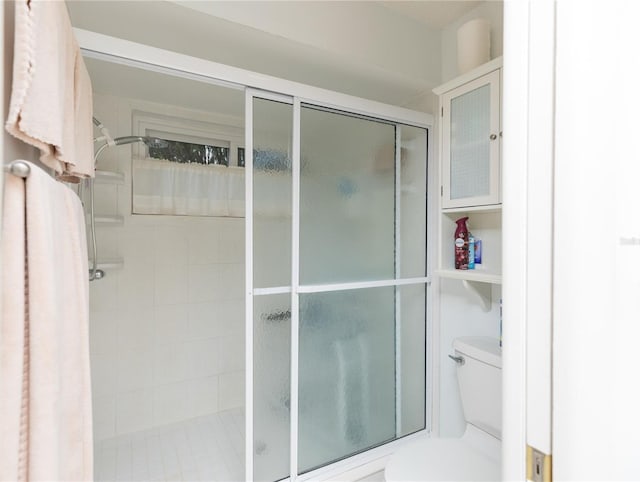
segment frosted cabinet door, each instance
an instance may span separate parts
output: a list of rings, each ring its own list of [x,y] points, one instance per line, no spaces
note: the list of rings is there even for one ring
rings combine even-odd
[[[442,198],[442,208],[450,208],[500,204],[500,142],[499,71],[495,71],[442,95],[442,157]]]

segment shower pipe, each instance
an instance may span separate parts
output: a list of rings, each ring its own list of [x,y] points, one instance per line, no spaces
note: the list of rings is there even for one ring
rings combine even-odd
[[[106,128],[94,116],[93,121],[94,125],[100,129],[102,136],[95,138],[94,142],[106,141],[98,148],[94,156],[94,168],[96,167],[100,155],[106,148],[111,147],[141,142],[149,147],[164,148],[168,147],[167,141],[155,137],[139,136],[126,136],[115,138],[111,138]],[[93,255],[92,266],[89,271],[89,281],[99,280],[105,276],[104,271],[97,269],[97,246],[95,226],[95,213],[94,178],[89,178],[88,183],[90,196],[89,201],[91,242]]]

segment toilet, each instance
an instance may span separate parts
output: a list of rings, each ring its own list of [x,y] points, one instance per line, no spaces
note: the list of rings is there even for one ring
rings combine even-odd
[[[385,469],[385,481],[501,481],[501,349],[497,339],[486,337],[462,337],[455,339],[453,345],[455,356],[449,355],[457,364],[457,374],[466,425],[464,435],[460,438],[424,438],[410,442],[392,455]]]

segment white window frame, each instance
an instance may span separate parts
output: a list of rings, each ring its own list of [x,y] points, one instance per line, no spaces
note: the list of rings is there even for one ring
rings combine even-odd
[[[238,147],[244,147],[244,127],[237,126],[238,120],[219,116],[211,116],[212,121],[205,121],[170,115],[162,114],[158,112],[134,110],[132,116],[132,127],[133,135],[157,137],[174,141],[212,145],[229,148],[229,166],[238,166]],[[134,157],[140,158],[144,156],[147,148],[142,144],[138,143],[133,146]]]

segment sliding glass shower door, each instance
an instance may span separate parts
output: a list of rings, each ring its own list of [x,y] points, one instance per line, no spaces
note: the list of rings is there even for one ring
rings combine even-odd
[[[394,278],[394,216],[395,206],[394,183],[395,128],[393,124],[365,119],[303,105],[301,109],[300,190],[300,265],[299,375],[299,427],[298,438],[299,472],[305,472],[395,438],[395,364],[394,287],[383,287],[350,289],[349,284],[366,281],[390,280]]]
[[[249,435],[247,466],[251,480],[276,480],[303,474],[425,428],[426,186],[427,130],[338,111],[288,98],[260,93],[247,94],[248,186],[247,241],[251,248],[247,261],[248,313],[252,321],[248,338],[252,370],[247,385],[254,430]]]

